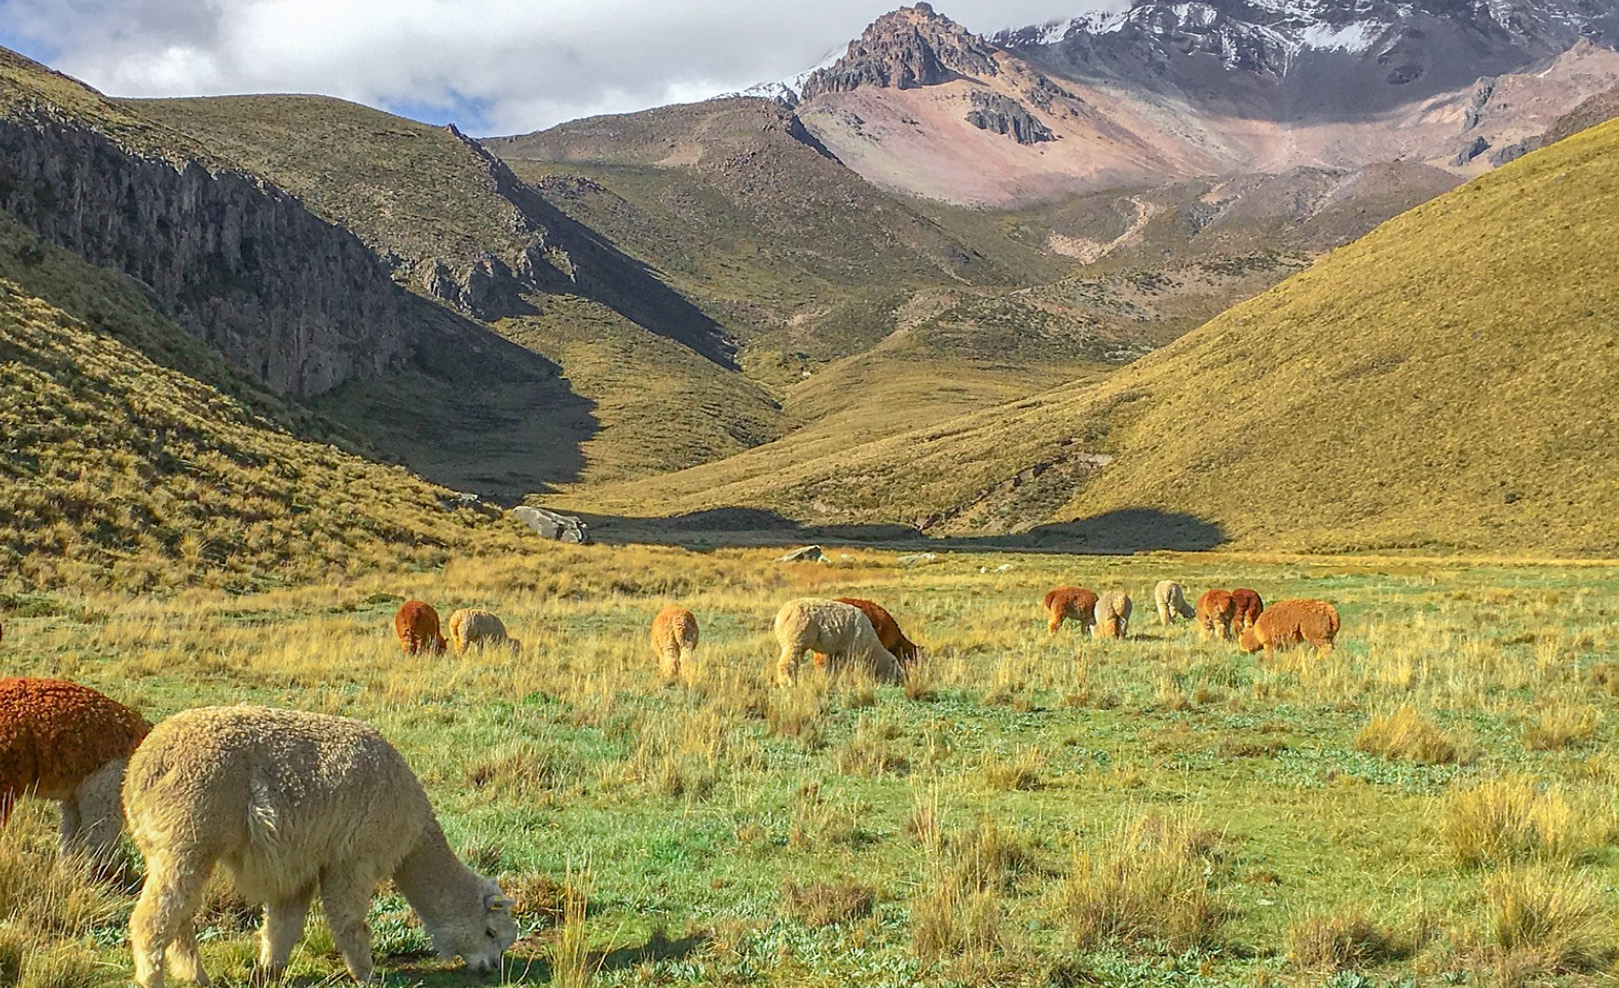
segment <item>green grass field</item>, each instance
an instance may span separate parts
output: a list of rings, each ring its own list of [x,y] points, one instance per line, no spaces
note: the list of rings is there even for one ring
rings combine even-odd
[[[1360,557],[946,555],[910,568],[891,553],[834,551],[832,565],[778,565],[769,551],[548,546],[527,556],[461,560],[443,569],[241,596],[203,589],[164,596],[18,592],[2,597],[6,672],[67,677],[96,686],[155,718],[195,705],[244,701],[339,713],[378,723],[422,777],[456,848],[515,892],[527,933],[511,954],[506,983],[1307,985],[1606,983],[1619,952],[1615,783],[1619,566]],[[0,984],[102,986],[128,981],[127,895],[54,874],[49,807],[37,803],[0,834]],[[771,619],[782,600],[801,595],[863,595],[883,602],[929,654],[905,688],[808,678],[793,690],[771,688]],[[1344,617],[1337,650],[1253,657],[1152,615],[1151,586],[1169,576],[1188,587],[1252,585],[1270,601],[1308,595],[1336,602]],[[519,655],[405,658],[391,636],[391,614],[403,596],[495,609],[525,644]],[[1048,636],[1039,597],[1059,583],[1129,590],[1138,607],[1130,640],[1092,643],[1071,626]],[[371,923],[389,985],[464,985],[466,976],[431,957],[417,921],[387,892],[377,898]],[[246,984],[257,918],[221,890],[208,898],[203,951],[217,984]],[[678,686],[661,685],[645,634],[652,615],[670,599],[690,605],[702,624],[701,667]],[[296,984],[342,984],[342,965],[317,915],[292,967]]]

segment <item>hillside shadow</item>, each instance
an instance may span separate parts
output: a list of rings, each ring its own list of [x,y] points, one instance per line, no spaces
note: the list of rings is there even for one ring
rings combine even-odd
[[[733,546],[795,546],[813,543],[832,546],[875,547],[914,551],[1008,551],[1101,554],[1125,554],[1155,551],[1205,551],[1218,548],[1228,540],[1221,524],[1192,515],[1145,508],[1120,509],[1077,521],[1041,525],[1016,534],[932,536],[911,526],[895,524],[818,525],[802,523],[770,510],[737,507],[713,509],[661,518],[574,513],[588,523],[594,540],[610,544],[649,543],[700,549]]]
[[[420,336],[407,363],[382,376],[349,382],[313,400],[311,405],[392,462],[400,463],[430,482],[499,502],[515,503],[527,494],[577,480],[586,464],[582,445],[599,431],[594,402],[575,393],[557,364],[475,322],[423,298],[409,296],[407,304]]]
[[[738,370],[734,345],[720,325],[692,302],[664,282],[650,266],[629,256],[593,229],[573,219],[501,165],[502,191],[532,222],[550,232],[553,242],[567,250],[574,271],[571,280],[558,272],[551,282],[540,281],[539,288],[553,292],[577,294],[608,308],[650,332],[677,342],[727,370]]]

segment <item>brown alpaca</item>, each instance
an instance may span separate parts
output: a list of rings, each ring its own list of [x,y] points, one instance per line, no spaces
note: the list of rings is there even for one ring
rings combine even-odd
[[[441,653],[446,649],[446,642],[441,633],[439,616],[433,607],[420,600],[409,600],[400,606],[395,616],[394,626],[404,652],[413,655],[426,651]]]
[[[17,799],[25,794],[58,801],[61,807],[61,839],[63,851],[87,851],[101,860],[113,853],[124,824],[118,796],[127,759],[150,730],[142,716],[93,689],[68,681],[31,678],[0,679],[0,826],[5,823]]]
[[[1053,589],[1044,596],[1043,605],[1048,614],[1048,631],[1054,635],[1068,617],[1080,621],[1082,633],[1090,631],[1095,623],[1095,606],[1099,596],[1089,589],[1066,586]]]
[[[1293,599],[1274,604],[1263,612],[1253,626],[1242,633],[1238,644],[1245,651],[1251,653],[1263,648],[1268,659],[1273,650],[1289,648],[1306,641],[1323,654],[1331,650],[1340,627],[1340,618],[1334,606],[1327,602],[1310,599]]]
[[[1235,605],[1235,613],[1233,621],[1234,630],[1245,630],[1252,627],[1264,610],[1264,603],[1258,592],[1248,588],[1235,588],[1230,593]]]
[[[907,668],[916,663],[920,655],[920,647],[905,636],[890,613],[880,605],[869,600],[854,598],[835,598],[840,602],[855,606],[866,614],[884,647],[894,656],[902,668]],[[825,656],[817,652],[815,656],[816,666],[825,665]]]
[[[698,625],[695,616],[686,608],[671,604],[657,614],[651,626],[651,644],[658,658],[660,672],[665,679],[672,680],[678,678],[682,670],[690,665],[699,637]]]
[[[1216,634],[1223,640],[1232,638],[1232,623],[1236,613],[1236,604],[1230,592],[1218,589],[1211,589],[1201,596],[1196,606],[1196,621],[1203,635]]]

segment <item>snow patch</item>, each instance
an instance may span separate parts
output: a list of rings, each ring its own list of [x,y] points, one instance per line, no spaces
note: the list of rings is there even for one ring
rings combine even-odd
[[[763,82],[739,91],[721,94],[714,99],[744,97],[765,98],[792,105],[796,105],[809,78],[816,72],[833,67],[847,52],[848,46],[841,46],[830,51],[815,65],[791,77],[771,82]]]
[[[1362,21],[1336,26],[1320,22],[1310,24],[1304,28],[1299,37],[1302,47],[1319,50],[1342,50],[1358,54],[1369,51],[1387,29],[1387,25],[1375,22]]]

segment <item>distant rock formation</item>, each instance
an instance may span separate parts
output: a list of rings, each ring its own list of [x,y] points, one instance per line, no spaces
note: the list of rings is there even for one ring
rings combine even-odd
[[[851,91],[863,86],[903,89],[939,84],[960,77],[986,77],[998,74],[994,47],[948,18],[934,12],[929,4],[924,2],[879,17],[833,66],[813,72],[804,83],[800,97],[806,100],[822,93]]]
[[[966,120],[977,128],[1013,137],[1018,143],[1026,145],[1055,140],[1055,136],[1049,128],[1031,114],[1029,110],[1016,101],[1000,94],[975,91],[971,94],[973,107],[967,114]]]

